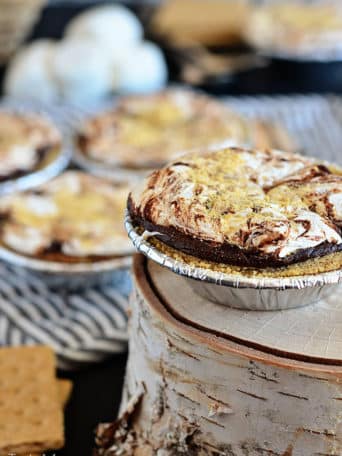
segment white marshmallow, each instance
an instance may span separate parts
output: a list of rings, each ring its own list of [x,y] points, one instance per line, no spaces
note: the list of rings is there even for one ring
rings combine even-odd
[[[165,85],[167,78],[167,68],[163,54],[157,46],[148,42],[140,42],[143,34],[142,26],[134,14],[125,7],[117,6],[105,6],[94,8],[76,17],[67,27],[64,40],[58,43],[48,40],[39,40],[22,51],[13,60],[8,71],[5,84],[5,93],[16,97],[38,99],[45,102],[54,102],[59,99],[69,102],[83,103],[95,100],[109,94],[113,89],[127,93],[138,93],[158,90]]]
[[[141,93],[152,92],[160,89],[165,86],[168,76],[166,61],[162,52],[159,47],[152,43],[146,41],[136,47],[131,52],[127,53],[126,58],[117,67],[113,79],[113,89],[125,93]]]
[[[76,39],[68,39],[62,41],[56,48],[52,65],[53,72],[58,85],[61,97],[72,102],[85,102],[100,98],[104,96],[110,92],[112,75],[111,67],[106,54],[101,49],[99,45],[88,40]]]
[[[93,8],[79,15],[69,23],[65,31],[65,36],[70,37],[84,38],[102,42],[106,46],[110,47],[114,46],[118,47],[118,44],[136,43],[142,39],[143,33],[143,28],[136,16],[128,9],[123,6],[117,5],[111,5],[109,6],[102,6]]]
[[[46,102],[56,101],[58,94],[51,70],[51,63],[56,45],[52,40],[39,40],[34,43],[26,47],[16,55],[9,65],[5,79],[4,90],[6,94],[18,98],[25,98],[39,100]]]

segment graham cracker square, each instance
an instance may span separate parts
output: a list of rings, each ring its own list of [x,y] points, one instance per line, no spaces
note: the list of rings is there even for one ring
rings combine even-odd
[[[43,346],[34,347],[0,348],[0,456],[7,456],[12,453],[17,454],[43,453],[50,449],[60,449],[64,444],[64,433],[63,416],[60,393],[55,375],[55,357],[53,352],[50,348]]]
[[[63,408],[66,406],[71,395],[73,385],[72,381],[71,381],[67,379],[57,379],[60,402]]]

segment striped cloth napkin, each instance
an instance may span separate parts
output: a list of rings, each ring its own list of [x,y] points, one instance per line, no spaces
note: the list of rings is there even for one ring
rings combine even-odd
[[[0,262],[0,346],[27,344],[47,344],[54,349],[58,357],[59,367],[66,369],[75,368],[85,363],[98,362],[111,354],[121,352],[126,349],[127,339],[126,327],[127,323],[127,299],[131,286],[129,272],[123,271],[116,275],[114,282],[107,286],[70,292],[62,290],[50,290],[43,281],[37,278],[31,277],[29,281],[17,270]]]

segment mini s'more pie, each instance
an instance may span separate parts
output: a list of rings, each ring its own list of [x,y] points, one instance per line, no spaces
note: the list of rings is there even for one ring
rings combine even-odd
[[[236,148],[228,148],[213,152],[186,155],[155,172],[131,192],[128,202],[128,208],[133,224],[143,232],[153,233],[163,245],[167,245],[180,252],[202,260],[231,265],[245,266],[259,269],[272,267],[277,268],[302,263],[304,269],[306,260],[324,257],[342,250],[342,176],[335,167],[295,154],[272,150],[251,150]]]
[[[62,145],[61,135],[55,126],[47,119],[41,115],[31,114],[21,114],[5,112],[0,112],[0,182],[6,182],[6,181],[30,174],[44,167],[54,156],[60,152]]]
[[[68,171],[51,181],[33,190],[6,196],[0,200],[1,228],[0,242],[3,247],[20,254],[38,259],[68,263],[75,263],[94,262],[107,259],[126,256],[132,253],[133,248],[123,227],[123,219],[128,190],[127,186],[119,185],[76,171]]]

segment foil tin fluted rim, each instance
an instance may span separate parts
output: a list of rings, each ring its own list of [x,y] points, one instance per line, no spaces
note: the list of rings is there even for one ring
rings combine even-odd
[[[272,59],[291,61],[299,63],[332,63],[342,63],[342,49],[339,49],[325,52],[321,51],[314,53],[295,51],[288,50],[272,49],[271,48],[265,49],[254,47],[256,50],[258,55],[263,58]]]
[[[26,106],[25,104],[18,102],[11,102],[7,105],[6,101],[0,105],[0,111],[23,115],[28,115],[37,114],[43,117],[58,129],[61,135],[61,143],[54,159],[45,166],[39,169],[31,171],[24,175],[17,178],[7,180],[1,183],[0,184],[0,196],[11,193],[27,190],[38,186],[50,180],[60,174],[70,163],[73,153],[73,147],[69,136],[65,134],[61,125],[44,109],[35,109],[31,106]]]
[[[139,170],[132,170],[126,169],[121,167],[107,166],[94,160],[87,158],[83,153],[79,151],[77,145],[74,145],[73,161],[75,165],[84,170],[98,177],[103,178],[117,182],[130,183],[134,184],[138,183],[141,179],[151,173],[153,169]]]
[[[280,290],[293,289],[302,289],[310,287],[321,287],[325,285],[337,284],[342,281],[342,270],[336,270],[323,273],[288,277],[247,277],[240,274],[232,274],[216,271],[206,268],[190,265],[183,261],[177,260],[167,255],[159,250],[154,246],[142,235],[138,234],[132,223],[130,215],[126,211],[125,222],[125,226],[129,237],[138,251],[143,254],[156,263],[169,269],[175,273],[193,279],[219,285],[237,288],[270,289]]]
[[[71,278],[73,275],[93,273],[99,274],[112,271],[119,269],[130,268],[132,261],[132,255],[91,262],[67,263],[38,259],[25,256],[10,250],[5,247],[0,245],[0,260],[1,260],[13,266],[24,268],[32,272],[54,274],[70,275]]]
[[[3,195],[28,190],[36,187],[46,182],[60,174],[68,165],[72,156],[72,149],[68,142],[63,141],[63,145],[52,162],[38,170],[29,173],[20,177],[6,181],[0,184],[0,196]]]

